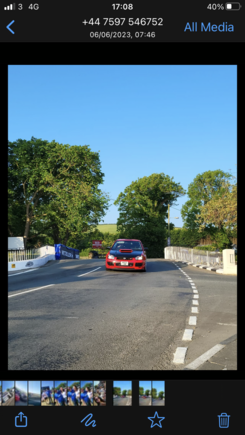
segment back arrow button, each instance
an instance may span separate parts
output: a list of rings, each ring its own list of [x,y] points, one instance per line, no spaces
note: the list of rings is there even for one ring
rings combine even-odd
[[[12,34],[16,33],[9,27],[16,21],[15,20],[11,21],[6,27]]]

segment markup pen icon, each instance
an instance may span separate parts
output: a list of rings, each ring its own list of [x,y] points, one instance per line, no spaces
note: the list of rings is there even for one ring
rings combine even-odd
[[[21,411],[15,418],[15,427],[26,427],[27,425],[27,418]]]

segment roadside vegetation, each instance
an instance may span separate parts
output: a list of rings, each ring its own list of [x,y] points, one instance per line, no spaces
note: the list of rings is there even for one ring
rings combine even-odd
[[[186,192],[179,182],[175,182],[172,177],[163,173],[142,177],[129,184],[118,196],[114,203],[118,208],[119,216],[116,224],[100,224],[109,207],[109,194],[101,191],[98,187],[103,183],[105,175],[102,171],[99,152],[94,152],[87,146],[73,146],[60,144],[54,141],[50,142],[32,137],[30,141],[20,139],[8,143],[8,237],[23,236],[25,249],[61,243],[72,248],[79,249],[81,257],[87,257],[92,249],[92,240],[102,240],[103,249],[97,250],[102,257],[117,238],[139,238],[148,249],[147,254],[148,258],[164,257],[164,247],[167,246],[168,226],[166,221],[168,216],[168,207],[174,206],[179,198],[187,193],[188,199],[181,209],[181,214],[184,224],[182,229],[175,229],[174,225],[170,224],[171,245],[193,248],[200,244],[200,239],[208,237],[211,241],[211,246],[198,247],[198,249],[211,250],[230,248],[232,244],[232,238],[237,238],[237,181],[231,174],[220,170],[208,171],[197,175]]]

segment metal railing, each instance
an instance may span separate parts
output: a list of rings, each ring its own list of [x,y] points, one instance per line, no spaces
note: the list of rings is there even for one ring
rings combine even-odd
[[[216,252],[193,249],[181,247],[176,247],[169,247],[165,248],[166,250],[166,254],[165,259],[172,259],[176,260],[189,262],[194,264],[198,264],[216,267],[223,267],[223,261],[222,252]]]
[[[36,248],[38,249],[21,250],[17,251],[8,251],[8,262],[26,261],[27,260],[36,259],[41,256],[40,248]]]

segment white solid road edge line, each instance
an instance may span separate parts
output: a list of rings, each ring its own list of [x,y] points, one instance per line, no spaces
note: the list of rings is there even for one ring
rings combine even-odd
[[[77,276],[80,277],[87,274],[92,273],[92,272],[97,270],[101,268],[102,267],[99,267],[91,271],[84,274]]]
[[[8,296],[8,298],[14,297],[15,296],[19,296],[25,293],[36,291],[46,287],[52,286],[55,284],[51,284],[49,285],[48,285],[38,288],[22,292],[12,295]]]
[[[196,369],[214,355],[226,346],[224,345],[218,344],[216,345],[208,351],[206,352],[191,363],[186,366],[185,369],[191,369],[195,370]]]
[[[30,272],[38,269],[36,268],[34,269],[33,269],[23,272],[17,273],[12,275],[8,275],[8,277],[10,277],[25,273]]]
[[[184,364],[184,362],[186,354],[188,348],[186,347],[177,347],[177,348],[174,355],[173,363],[176,364]]]

